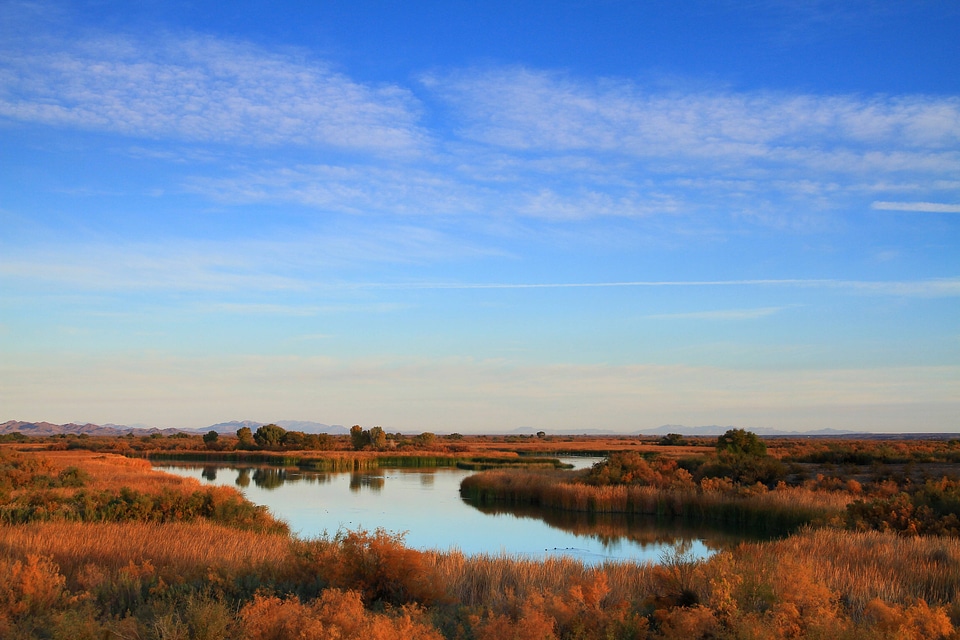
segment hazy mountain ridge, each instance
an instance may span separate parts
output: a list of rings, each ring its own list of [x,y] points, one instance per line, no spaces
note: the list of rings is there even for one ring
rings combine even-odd
[[[688,427],[683,425],[670,424],[655,428],[629,432],[592,428],[552,430],[548,429],[536,429],[532,427],[520,427],[508,432],[509,435],[532,435],[542,430],[548,435],[617,436],[633,435],[642,436],[659,436],[674,433],[686,436],[696,436],[709,437],[721,435],[727,431],[739,427],[714,425]],[[746,429],[762,436],[819,436],[866,435],[862,432],[848,431],[832,429],[823,429],[808,431],[787,431],[763,427]]]
[[[160,434],[166,436],[178,433],[197,434],[201,435],[213,431],[222,434],[234,434],[240,428],[247,427],[254,431],[266,423],[248,420],[223,422],[201,428],[159,428],[142,425],[129,425],[78,423],[56,424],[42,421],[36,422],[10,420],[0,424],[0,435],[18,432],[26,436],[84,435],[93,436],[115,436]],[[653,437],[675,433],[686,436],[715,437],[737,427],[714,425],[688,427],[683,425],[663,425],[657,428],[628,432],[620,432],[608,429],[589,428],[552,430],[548,428],[519,427],[510,431],[489,430],[485,435],[534,435],[540,431],[549,436],[644,436]],[[763,437],[800,437],[888,439],[938,439],[958,437],[960,434],[947,432],[875,433],[827,428],[807,431],[785,430],[761,427],[746,429]],[[342,425],[331,425],[310,421],[280,420],[272,422],[286,429],[314,434],[325,433],[333,435],[349,434],[349,429]],[[409,432],[410,436],[419,432]]]
[[[233,434],[242,427],[247,427],[254,431],[265,423],[246,420],[225,422],[202,428],[167,428],[161,429],[142,425],[132,426],[111,424],[99,425],[91,423],[79,424],[75,423],[57,424],[46,422],[32,422],[12,420],[0,424],[0,435],[18,432],[26,436],[82,435],[99,436],[124,436],[128,434],[143,435],[161,434],[166,436],[178,433],[197,434],[205,434],[212,430],[222,434]],[[305,433],[325,433],[337,435],[350,433],[348,429],[341,425],[330,425],[308,421],[277,421],[273,423],[289,430],[301,431]]]
[[[329,425],[311,421],[280,420],[271,422],[287,430],[313,434],[325,433],[335,435],[349,434],[349,429],[341,425]],[[184,432],[206,433],[210,431],[226,434],[232,434],[241,428],[246,427],[254,431],[258,428],[268,423],[246,420],[225,422],[198,429],[183,429]]]
[[[140,426],[135,427],[110,423],[103,425],[99,425],[91,423],[79,424],[75,423],[57,424],[46,422],[31,422],[11,420],[0,424],[0,435],[17,432],[27,436],[82,435],[116,437],[133,433],[143,435],[150,435],[156,433],[164,435],[170,435],[180,432],[191,432],[191,430],[169,428],[163,429]]]
[[[726,426],[714,425],[690,427],[682,425],[664,425],[654,429],[640,430],[637,435],[666,435],[670,433],[676,433],[687,436],[719,436],[729,430],[739,428],[731,425]],[[830,428],[806,431],[800,431],[792,430],[788,431],[762,427],[745,429],[761,436],[829,436],[852,435],[864,435],[864,432],[832,429]]]

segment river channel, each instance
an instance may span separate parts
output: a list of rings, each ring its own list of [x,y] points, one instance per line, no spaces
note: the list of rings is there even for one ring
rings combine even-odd
[[[405,544],[417,549],[458,549],[467,554],[503,554],[540,559],[550,556],[570,556],[589,564],[611,561],[658,562],[664,555],[678,551],[700,559],[744,539],[744,535],[699,526],[695,528],[641,517],[605,516],[537,509],[478,508],[459,496],[460,480],[475,472],[452,468],[383,468],[352,472],[316,472],[287,468],[226,464],[173,463],[165,461],[155,463],[156,470],[197,479],[203,483],[233,486],[241,490],[250,502],[268,507],[272,514],[288,523],[293,533],[302,537],[332,535],[341,530],[384,528],[391,532],[405,532]],[[597,458],[562,458],[578,467],[590,466]]]

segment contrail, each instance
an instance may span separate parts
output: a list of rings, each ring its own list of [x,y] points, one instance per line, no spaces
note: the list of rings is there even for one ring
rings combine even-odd
[[[627,288],[686,287],[718,287],[759,286],[803,287],[850,289],[881,294],[898,295],[943,296],[960,295],[960,277],[917,281],[865,281],[826,279],[755,279],[733,280],[657,281],[575,282],[555,283],[477,283],[431,282],[365,283],[343,284],[344,288],[443,290],[499,290],[524,289]]]

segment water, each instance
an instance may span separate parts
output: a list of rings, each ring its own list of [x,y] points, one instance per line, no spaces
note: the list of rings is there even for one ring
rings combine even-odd
[[[405,544],[417,549],[458,549],[467,554],[506,554],[539,559],[554,555],[574,556],[591,565],[605,561],[658,561],[664,554],[679,551],[698,558],[708,557],[714,550],[737,541],[722,532],[669,526],[647,519],[524,509],[477,508],[459,497],[459,481],[474,472],[447,468],[377,469],[354,472],[309,472],[287,468],[251,466],[176,464],[164,462],[155,467],[165,472],[194,478],[204,483],[238,487],[252,503],[267,506],[275,516],[289,523],[292,532],[301,537],[313,537],[346,529],[385,529],[395,533],[405,532]],[[578,468],[589,466],[600,458],[563,458]]]

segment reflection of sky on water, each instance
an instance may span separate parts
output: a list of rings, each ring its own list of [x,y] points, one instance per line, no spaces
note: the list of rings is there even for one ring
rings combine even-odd
[[[543,519],[506,513],[485,513],[464,502],[459,495],[460,480],[474,472],[455,469],[378,469],[352,473],[315,473],[289,469],[250,467],[166,465],[158,467],[166,472],[195,478],[207,484],[237,486],[254,503],[268,506],[273,514],[289,523],[293,532],[304,537],[335,533],[339,528],[372,530],[381,527],[392,532],[407,532],[405,542],[414,548],[459,549],[468,554],[503,553],[539,558],[549,555],[574,556],[590,564],[610,560],[657,561],[663,552],[674,548],[671,543],[659,541],[643,543],[624,538],[578,534],[548,525]],[[684,536],[675,540],[689,545],[689,552],[696,557],[705,557],[711,553],[703,541]],[[580,459],[575,461],[582,467],[594,462]]]

